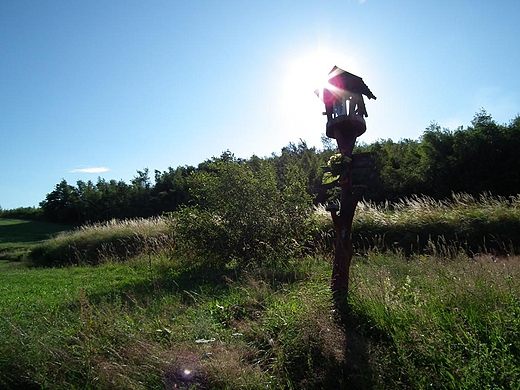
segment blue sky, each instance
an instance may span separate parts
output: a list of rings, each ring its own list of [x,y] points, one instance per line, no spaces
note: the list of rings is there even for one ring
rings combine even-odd
[[[335,65],[362,77],[378,99],[367,101],[367,131],[359,140],[370,143],[378,139],[418,138],[433,120],[450,129],[469,125],[475,113],[484,107],[498,123],[507,123],[520,113],[519,2],[515,0],[493,1],[398,0],[286,1],[132,1],[50,1],[0,0],[0,206],[5,209],[37,205],[63,178],[75,186],[76,180],[121,179],[127,182],[144,168],[161,171],[182,165],[195,165],[228,149],[239,157],[266,156],[301,138],[312,146],[322,147],[320,138],[325,129],[322,104],[313,93],[317,82]]]

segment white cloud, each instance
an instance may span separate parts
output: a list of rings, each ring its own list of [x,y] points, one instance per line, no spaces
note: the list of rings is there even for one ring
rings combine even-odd
[[[84,173],[97,174],[107,172],[111,170],[105,167],[90,167],[88,168],[84,168],[74,169],[69,172],[72,173]]]

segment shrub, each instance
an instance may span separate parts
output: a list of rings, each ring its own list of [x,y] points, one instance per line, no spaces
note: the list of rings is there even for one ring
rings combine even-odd
[[[218,266],[223,266],[232,264],[247,265],[253,262],[260,264],[268,262],[274,264],[302,250],[303,244],[310,234],[312,227],[311,218],[312,200],[305,190],[304,176],[295,166],[287,171],[287,184],[282,188],[278,188],[275,172],[271,164],[263,161],[254,165],[235,159],[230,153],[225,153],[218,159],[206,163],[204,170],[199,170],[192,178],[192,193],[198,205],[186,207],[173,214],[173,227],[177,253],[186,260],[202,262]]]

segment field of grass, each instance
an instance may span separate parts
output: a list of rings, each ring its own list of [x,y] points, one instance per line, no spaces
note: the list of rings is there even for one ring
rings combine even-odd
[[[38,266],[91,265],[98,264],[106,260],[111,261],[123,261],[143,253],[154,253],[172,250],[173,241],[167,218],[156,217],[147,219],[140,218],[136,219],[121,221],[112,220],[83,226],[57,235],[50,240],[46,240],[33,247],[28,259],[31,265]]]
[[[449,260],[429,256],[407,261],[402,259],[378,255],[356,263],[353,268],[352,309],[362,320],[362,328],[366,336],[372,341],[369,355],[384,371],[385,385],[377,388],[441,389],[520,389],[520,257],[498,258],[483,256],[475,259],[461,258]]]
[[[8,219],[0,218],[0,262],[7,260],[10,261],[20,261],[26,253],[36,244],[43,240],[55,235],[60,232],[71,228],[67,226],[35,221],[12,219]]]
[[[321,258],[306,258],[285,271],[271,272],[258,270],[241,274],[205,269],[179,270],[167,258],[137,259],[121,264],[53,269],[10,270],[0,273],[0,388],[66,389],[75,388],[120,389],[207,388],[237,389],[285,388],[304,389],[426,389],[520,388],[520,294],[518,258],[445,261],[431,257],[408,260],[398,256],[372,255],[366,258],[356,258],[352,269],[351,312],[340,318],[330,300],[328,262]]]
[[[406,254],[419,253],[439,254],[446,256],[455,256],[462,252],[472,256],[479,253],[491,253],[503,255],[520,252],[520,196],[506,198],[496,197],[486,194],[476,197],[465,194],[453,194],[451,199],[439,201],[426,197],[416,197],[404,199],[397,203],[374,204],[369,202],[360,202],[356,211],[356,217],[353,224],[354,240],[358,249],[399,250]],[[449,250],[450,252],[439,253],[439,250]]]
[[[329,250],[323,250],[275,268],[215,269],[210,266],[186,267],[177,260],[161,221],[141,221],[102,224],[65,234],[44,245],[48,253],[59,253],[57,242],[101,248],[99,243],[125,239],[123,234],[148,243],[126,258],[108,250],[96,266],[74,266],[58,268],[2,267],[0,276],[0,388],[13,389],[427,389],[520,389],[520,259],[512,252],[502,258],[487,252],[470,257],[463,251],[440,245],[432,246],[429,253],[412,253],[373,246],[352,260],[350,293],[343,308],[333,305],[330,291],[331,255]],[[411,219],[410,210],[404,207],[388,210],[393,216],[385,221]],[[500,204],[504,220],[515,218],[504,214],[516,212]],[[382,217],[381,209],[369,211]],[[386,232],[393,233],[389,222]],[[437,214],[446,218],[446,210]]]

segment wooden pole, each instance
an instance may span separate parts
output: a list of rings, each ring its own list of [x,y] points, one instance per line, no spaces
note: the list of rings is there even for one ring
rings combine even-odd
[[[332,274],[331,288],[334,293],[348,293],[349,281],[349,270],[353,254],[352,235],[352,223],[358,201],[362,193],[362,188],[352,188],[351,182],[349,181],[341,184],[340,215],[335,211],[331,212],[336,235],[336,240],[335,255]]]
[[[341,154],[350,159],[349,166],[345,173],[341,175],[339,181],[341,188],[340,206],[339,215],[336,210],[332,210],[331,214],[336,234],[335,255],[333,266],[331,285],[331,289],[333,293],[343,295],[348,293],[349,281],[349,270],[353,254],[352,235],[352,224],[357,204],[363,192],[363,188],[359,187],[353,187],[352,181],[354,165],[353,164],[352,154],[355,142],[357,138],[355,132],[342,129],[335,129],[335,135]]]

